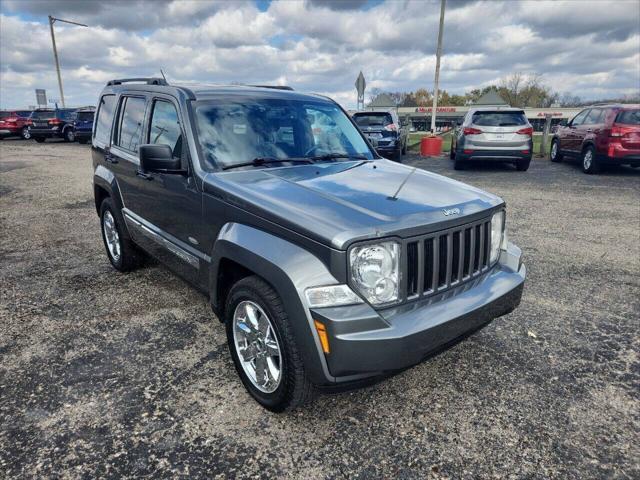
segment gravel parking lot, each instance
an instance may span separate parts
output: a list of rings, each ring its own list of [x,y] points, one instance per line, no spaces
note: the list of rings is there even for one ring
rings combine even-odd
[[[407,157],[405,162],[456,178],[501,195],[507,201],[509,236],[525,251],[528,279],[521,307],[445,353],[373,387],[345,394],[320,397],[314,404],[291,414],[276,415],[263,410],[245,393],[229,358],[223,326],[214,318],[205,298],[157,263],[125,276],[112,269],[103,250],[92,195],[90,149],[85,145],[4,140],[0,146],[0,478],[31,477],[92,478],[100,477],[423,478],[640,478],[640,361],[639,357],[640,277],[640,169],[614,168],[598,176],[585,176],[576,165],[535,160],[528,172],[516,172],[512,166],[485,166],[456,173],[448,159]]]

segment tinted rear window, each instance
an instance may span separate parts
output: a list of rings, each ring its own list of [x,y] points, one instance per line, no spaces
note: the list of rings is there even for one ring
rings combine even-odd
[[[615,123],[627,124],[632,125],[640,125],[640,110],[623,110],[618,113],[616,118]]]
[[[51,119],[55,117],[55,112],[53,111],[34,111],[32,114],[31,118],[36,119]]]
[[[94,116],[94,112],[77,112],[77,120],[82,121],[89,121],[93,120]]]
[[[527,124],[527,120],[524,112],[490,111],[481,111],[473,114],[472,119],[472,124],[482,126],[500,127],[501,126],[518,126]]]
[[[383,127],[392,124],[393,120],[391,114],[385,113],[369,113],[365,114],[354,114],[353,118],[358,126],[364,127],[371,126],[376,126]]]
[[[21,117],[29,117],[31,113],[31,111],[17,111],[16,113]]]
[[[9,112],[0,112],[0,119],[10,117]]]

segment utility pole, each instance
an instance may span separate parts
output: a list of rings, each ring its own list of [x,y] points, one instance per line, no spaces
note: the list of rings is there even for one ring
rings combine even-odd
[[[53,17],[50,15],[48,16],[52,41],[53,51],[58,82],[59,86],[60,96],[61,103],[63,108],[65,108],[65,101],[64,97],[62,80],[61,75],[59,61],[56,44],[54,31],[53,24],[57,21],[76,25],[85,27],[89,27],[87,25],[71,21],[69,21]]]
[[[444,21],[445,8],[446,0],[441,0],[441,6],[439,28],[436,58],[436,63],[434,87],[433,103],[431,115],[431,132],[435,134],[436,122],[436,115],[439,91],[439,81],[440,61],[442,50],[442,44]]]

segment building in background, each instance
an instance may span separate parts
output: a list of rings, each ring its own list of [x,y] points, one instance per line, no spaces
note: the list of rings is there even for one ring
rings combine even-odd
[[[400,119],[408,124],[412,131],[426,131],[430,130],[432,107],[397,107],[391,97],[386,94],[380,94],[371,103],[366,106],[364,110],[396,110]],[[462,120],[466,114],[471,108],[480,106],[485,107],[509,107],[508,103],[496,92],[491,91],[483,95],[474,105],[458,106],[437,106],[436,131],[448,130],[455,123]],[[584,108],[575,108],[552,107],[548,108],[523,108],[525,114],[535,131],[543,132],[545,115],[550,114],[552,118],[552,128],[564,119],[568,120],[572,118]]]

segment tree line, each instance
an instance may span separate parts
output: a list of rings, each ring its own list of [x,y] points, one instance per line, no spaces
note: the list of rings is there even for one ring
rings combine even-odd
[[[538,74],[529,75],[517,72],[501,79],[497,84],[471,90],[462,95],[451,94],[445,90],[439,90],[438,104],[444,106],[461,106],[475,104],[480,97],[491,91],[496,93],[508,104],[513,107],[524,108],[548,108],[554,105],[565,107],[579,107],[593,103],[593,101],[585,101],[581,97],[567,93],[560,94],[554,91],[542,81],[542,76]],[[388,95],[398,107],[431,107],[433,100],[433,92],[423,88],[410,92],[395,92],[372,88],[370,94],[371,102],[383,94]],[[599,102],[638,102],[639,98],[635,97],[613,98],[599,100]]]

